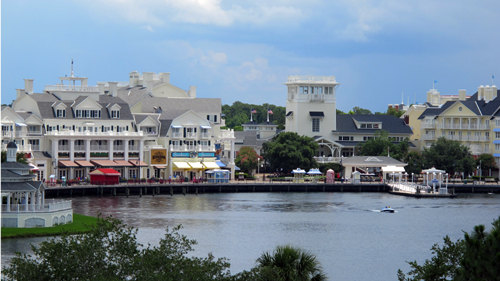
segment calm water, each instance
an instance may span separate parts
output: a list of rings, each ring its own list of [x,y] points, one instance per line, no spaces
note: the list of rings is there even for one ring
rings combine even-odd
[[[453,199],[415,199],[380,193],[240,193],[236,194],[216,194],[163,196],[125,197],[88,197],[72,198],[75,213],[95,216],[99,212],[106,216],[112,215],[139,229],[139,242],[156,244],[163,235],[166,226],[184,225],[182,233],[199,242],[193,255],[204,256],[210,251],[217,257],[226,257],[230,259],[232,272],[236,273],[254,266],[257,258],[265,251],[272,250],[276,245],[291,244],[302,247],[316,254],[331,280],[397,280],[396,275],[398,268],[406,272],[410,269],[405,261],[414,260],[421,261],[431,257],[430,248],[435,243],[441,243],[444,236],[448,235],[454,240],[463,237],[462,229],[469,232],[476,224],[484,224],[490,229],[492,221],[500,215],[500,195],[479,195],[463,196]],[[6,263],[15,251],[27,252],[29,243],[38,243],[45,238],[2,240],[2,263]],[[377,212],[387,204],[398,211],[392,214]]]

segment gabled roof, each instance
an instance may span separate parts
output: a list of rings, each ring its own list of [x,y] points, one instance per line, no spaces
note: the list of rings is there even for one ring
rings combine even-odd
[[[142,107],[141,112],[148,113],[155,113],[154,107],[161,107],[163,112],[171,110],[192,110],[198,113],[205,113],[205,112],[214,114],[222,112],[222,106],[220,98],[197,98],[193,99],[185,98],[169,98],[159,97],[161,98],[154,97],[142,99]]]
[[[14,192],[35,191],[39,189],[39,188],[44,186],[43,185],[40,181],[28,181],[26,182],[2,182],[2,193],[3,191]]]
[[[135,122],[138,126],[140,124],[149,117],[153,120],[153,121],[158,122],[159,114],[152,113],[148,114],[142,113],[135,113],[137,114],[133,114],[135,121]]]
[[[358,129],[354,121],[360,119],[364,122],[382,122],[382,127],[381,129],[387,131],[390,134],[411,134],[413,133],[410,127],[405,124],[403,120],[392,115],[361,115],[337,114],[336,119],[337,127],[334,133],[358,133],[373,134],[378,131],[380,131],[380,129]]]

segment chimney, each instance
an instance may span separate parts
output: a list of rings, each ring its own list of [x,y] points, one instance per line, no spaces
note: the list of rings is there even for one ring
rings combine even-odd
[[[494,85],[491,86],[492,92],[492,99],[496,99],[497,97],[498,90],[496,86]]]
[[[164,73],[160,73],[161,77],[163,83],[170,83],[170,73],[168,73],[162,72]]]
[[[461,101],[465,101],[466,99],[466,91],[465,89],[461,89],[460,91],[459,89],[459,100]]]
[[[17,95],[17,99],[18,99],[24,95],[25,94],[25,90],[23,89],[16,89]]]
[[[484,93],[485,101],[488,102],[492,100],[493,93],[492,92],[492,88],[487,85],[484,89]]]
[[[104,95],[105,93],[104,94],[105,90],[105,84],[107,83],[103,82],[97,82],[98,87],[99,91],[99,92],[100,95]]]
[[[31,95],[32,93],[33,95],[33,83],[34,79],[24,79],[25,83],[25,92]]]
[[[139,73],[136,71],[132,71],[134,72],[129,73],[129,85],[130,87],[134,87],[138,85],[139,79]]]
[[[196,86],[190,86],[190,89],[188,91],[188,96],[191,98],[196,98]]]
[[[117,97],[117,86],[118,82],[108,82],[109,86],[109,94],[114,97]]]
[[[152,95],[153,93],[153,87],[154,81],[152,80],[148,80],[150,81],[146,81],[147,92],[151,93]]]
[[[480,85],[478,89],[478,100],[483,100],[484,98],[484,86],[482,85]]]
[[[147,81],[152,81],[153,79],[154,72],[143,72],[143,82],[142,86],[144,87],[147,86]]]

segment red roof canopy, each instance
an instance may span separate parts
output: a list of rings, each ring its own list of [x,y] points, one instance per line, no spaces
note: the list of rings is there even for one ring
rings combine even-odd
[[[105,168],[99,168],[89,173],[90,175],[95,174],[95,175],[99,174],[108,175],[116,175],[120,176],[121,174],[117,171],[113,169]]]

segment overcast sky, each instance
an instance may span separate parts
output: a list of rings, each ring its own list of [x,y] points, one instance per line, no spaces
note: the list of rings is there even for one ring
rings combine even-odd
[[[231,104],[235,101],[258,104],[271,103],[284,106],[286,101],[286,88],[283,84],[289,75],[334,75],[340,84],[337,93],[337,108],[346,112],[356,106],[376,111],[385,111],[388,104],[400,103],[404,93],[404,103],[425,102],[427,92],[437,79],[436,88],[443,94],[458,94],[458,89],[466,89],[468,95],[476,92],[478,85],[491,85],[492,75],[500,76],[500,1],[412,0],[377,1],[365,0],[276,0],[227,1],[219,0],[46,0],[3,0],[1,4],[1,77],[2,103],[10,103],[15,97],[15,88],[24,88],[24,78],[33,78],[35,92],[41,92],[46,84],[59,84],[58,76],[70,75],[71,61],[73,57],[75,76],[89,77],[89,84],[94,85],[99,81],[128,81],[128,73],[135,70],[139,72],[170,72],[171,83],[185,90],[192,85],[197,86],[197,97],[221,97],[223,104]]]

